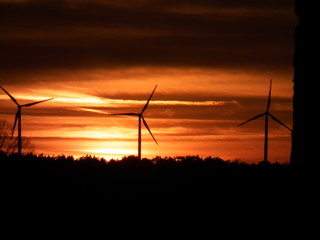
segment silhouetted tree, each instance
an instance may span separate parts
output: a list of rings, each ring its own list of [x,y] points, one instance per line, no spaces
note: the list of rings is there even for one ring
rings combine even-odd
[[[318,128],[316,118],[316,111],[318,107],[315,103],[316,95],[319,90],[315,86],[318,74],[319,40],[318,14],[316,1],[310,0],[295,0],[295,12],[299,19],[299,23],[295,30],[294,41],[295,45],[293,65],[294,65],[294,73],[293,118],[292,147],[291,158],[291,165],[315,165],[318,152],[317,146]]]
[[[12,128],[7,122],[8,121],[0,120],[0,151],[1,151],[9,155],[14,153],[17,151],[17,147],[18,141],[16,137],[11,138]],[[23,154],[31,153],[34,151],[34,147],[29,138],[22,138]]]

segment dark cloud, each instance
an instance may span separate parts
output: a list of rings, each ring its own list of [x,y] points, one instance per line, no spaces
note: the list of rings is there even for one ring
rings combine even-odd
[[[194,66],[220,68],[240,68],[281,69],[291,67],[292,49],[292,39],[295,22],[291,1],[211,1],[202,0],[172,1],[120,1],[42,1],[0,2],[0,69],[2,73],[22,71],[41,71],[48,69],[108,68],[113,67],[140,66]]]

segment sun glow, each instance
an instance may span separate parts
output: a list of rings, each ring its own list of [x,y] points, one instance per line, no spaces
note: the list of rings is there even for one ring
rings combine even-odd
[[[13,86],[4,86],[17,100],[21,104],[37,101],[53,97],[54,99],[32,109],[25,108],[23,112],[22,129],[23,136],[33,138],[36,153],[61,154],[71,154],[76,157],[90,154],[108,159],[120,159],[126,155],[137,155],[138,123],[137,118],[107,115],[125,112],[139,113],[143,108],[154,85],[158,83],[158,88],[150,102],[146,114],[147,121],[151,130],[159,145],[154,143],[146,128],[142,127],[142,157],[166,156],[195,154],[204,156],[209,155],[219,156],[225,158],[259,159],[263,139],[260,121],[245,128],[235,128],[236,125],[259,110],[260,100],[264,106],[269,80],[266,76],[253,74],[225,72],[203,69],[190,69],[183,71],[179,69],[150,69],[130,69],[124,78],[121,71],[99,71],[94,80],[86,81],[94,72],[80,72],[84,75],[74,73],[73,78],[77,77],[80,81],[68,80],[69,75],[62,75],[58,77],[60,82],[50,81],[55,85],[47,84],[33,86],[29,85],[24,88],[17,88]],[[275,98],[272,107],[281,120],[290,125],[291,102],[285,99],[290,99],[292,94],[290,84],[291,79],[282,79],[283,75],[278,75],[272,94]],[[270,133],[270,144],[275,141],[281,145],[283,149],[272,152],[270,146],[270,156],[275,159],[280,158],[284,162],[287,158],[290,147],[290,136],[282,129],[277,130],[276,125]],[[15,107],[9,97],[2,93],[0,97],[3,104],[2,110],[2,118],[7,120],[10,124],[14,121]],[[258,104],[253,103],[256,99]]]
[[[113,159],[117,159],[121,158],[126,155],[136,155],[137,153],[136,151],[128,149],[121,149],[111,148],[109,149],[87,149],[86,152],[88,152],[89,155],[93,155],[105,158],[107,160]]]

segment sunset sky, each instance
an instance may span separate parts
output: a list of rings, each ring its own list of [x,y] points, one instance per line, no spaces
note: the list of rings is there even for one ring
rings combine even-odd
[[[222,0],[24,0],[0,0],[0,84],[22,104],[53,97],[55,99],[22,110],[22,135],[31,139],[37,154],[82,156],[87,154],[99,156],[108,159],[137,154],[138,118],[106,115],[110,113],[140,112],[157,83],[157,88],[144,116],[159,144],[155,144],[147,129],[142,128],[142,157],[193,155],[219,157],[225,160],[238,160],[248,162],[263,161],[264,119],[259,119],[240,127],[236,125],[266,110],[270,78],[273,82],[270,112],[288,126],[292,127],[293,66],[293,35],[297,20],[293,8],[293,0]],[[269,158],[271,162],[289,162],[291,147],[291,132],[270,119]],[[0,96],[0,119],[13,124],[16,106],[2,90]]]

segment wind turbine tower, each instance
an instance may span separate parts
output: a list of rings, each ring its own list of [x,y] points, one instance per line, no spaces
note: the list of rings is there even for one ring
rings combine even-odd
[[[47,99],[40,101],[34,102],[22,105],[19,104],[16,99],[1,86],[0,87],[11,99],[17,106],[17,110],[16,114],[11,138],[12,138],[14,133],[17,122],[18,122],[18,153],[21,157],[22,153],[22,142],[21,125],[21,111],[23,107],[28,107],[47,101],[54,99],[52,98]]]
[[[146,110],[153,95],[157,87],[157,84],[154,89],[146,103],[142,109],[141,112],[137,113],[127,113],[111,114],[108,115],[130,116],[137,116],[138,118],[138,159],[141,160],[141,145],[142,139],[141,134],[142,122],[145,127],[146,127],[156,144],[158,144],[157,140],[156,140],[151,131],[146,121],[143,116],[143,114]]]
[[[254,120],[264,116],[265,118],[265,127],[264,146],[264,162],[268,162],[268,129],[269,117],[273,118],[272,119],[286,128],[290,131],[292,131],[291,129],[279,120],[273,115],[271,114],[269,110],[271,102],[271,96],[272,78],[270,81],[270,85],[268,98],[266,111],[265,112],[254,117],[236,126],[238,127],[243,125]]]

